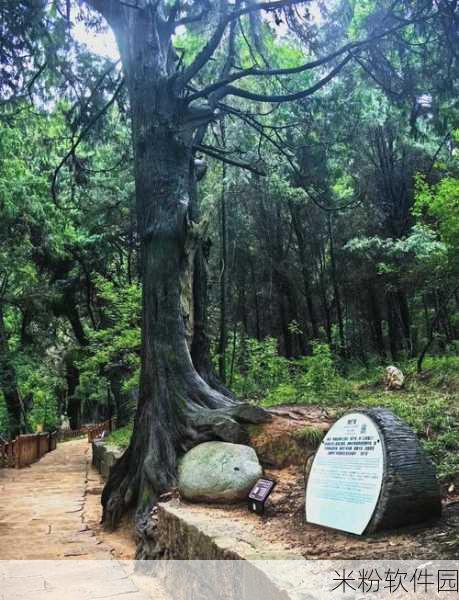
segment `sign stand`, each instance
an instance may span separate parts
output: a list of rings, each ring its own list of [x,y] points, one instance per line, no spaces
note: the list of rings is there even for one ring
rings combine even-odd
[[[260,515],[264,514],[265,504],[269,496],[276,485],[276,481],[270,478],[260,478],[252,488],[248,496],[248,507],[249,511]]]

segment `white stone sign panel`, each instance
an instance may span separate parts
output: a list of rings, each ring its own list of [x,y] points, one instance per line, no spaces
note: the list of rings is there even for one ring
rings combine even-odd
[[[360,535],[364,532],[372,517],[376,507],[382,486],[384,467],[384,456],[383,443],[378,429],[373,420],[364,414],[356,412],[347,414],[338,420],[331,428],[322,442],[315,456],[308,479],[306,494],[306,518],[308,522]]]

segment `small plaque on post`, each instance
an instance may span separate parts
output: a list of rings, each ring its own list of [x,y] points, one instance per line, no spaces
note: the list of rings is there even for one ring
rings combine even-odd
[[[276,481],[269,478],[260,478],[252,488],[248,496],[248,507],[250,511],[260,515],[264,513],[265,504],[267,499],[276,485]]]

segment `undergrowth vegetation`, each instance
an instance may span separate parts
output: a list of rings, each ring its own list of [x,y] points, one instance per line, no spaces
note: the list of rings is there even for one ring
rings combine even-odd
[[[424,446],[438,466],[439,476],[443,479],[453,478],[459,471],[459,356],[428,357],[425,362],[425,368],[422,375],[416,375],[416,360],[406,360],[398,365],[406,376],[404,389],[386,391],[384,383],[384,366],[376,363],[367,366],[339,363],[326,344],[314,344],[312,355],[295,360],[288,360],[273,353],[273,340],[269,339],[264,342],[250,340],[247,345],[254,350],[249,356],[246,369],[234,377],[234,387],[240,396],[268,407],[283,404],[321,405],[337,416],[349,409],[360,407],[387,407],[410,424],[416,432]]]
[[[377,363],[366,365],[344,363],[335,357],[326,344],[315,344],[311,356],[289,360],[279,355],[273,337],[262,341],[248,338],[243,345],[244,367],[236,360],[238,371],[233,373],[233,388],[240,398],[268,407],[284,404],[320,405],[337,417],[349,409],[361,407],[387,407],[411,425],[437,466],[440,479],[447,481],[452,480],[459,473],[459,356],[427,357],[422,375],[416,374],[416,360],[407,360],[397,365],[405,374],[405,386],[400,390],[386,391],[384,381],[384,366]],[[124,448],[128,445],[132,429],[131,424],[114,432],[108,437],[109,442]],[[298,431],[298,435],[306,437],[316,447],[321,441],[321,432],[312,428]]]
[[[380,406],[388,408],[411,425],[419,437],[423,445],[437,465],[440,479],[452,479],[459,471],[459,356],[431,356],[426,358],[422,375],[416,374],[416,360],[405,360],[397,365],[406,377],[403,389],[386,391],[384,383],[384,367],[378,362],[366,365],[345,363],[336,357],[326,344],[314,344],[311,355],[297,359],[289,360],[277,353],[275,339],[269,338],[263,341],[246,340],[241,356],[245,352],[245,366],[233,374],[233,387],[239,397],[261,404],[266,407],[284,404],[321,405],[337,416],[350,408]]]
[[[120,428],[110,433],[110,435],[106,439],[107,443],[112,444],[120,448],[124,449],[128,447],[132,432],[133,429],[131,424]]]

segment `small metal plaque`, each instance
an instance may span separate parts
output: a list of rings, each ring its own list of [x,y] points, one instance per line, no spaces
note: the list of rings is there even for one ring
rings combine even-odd
[[[248,496],[248,507],[250,511],[259,514],[263,514],[266,501],[269,496],[276,485],[276,481],[272,479],[268,478],[260,478],[253,487],[250,492]]]

